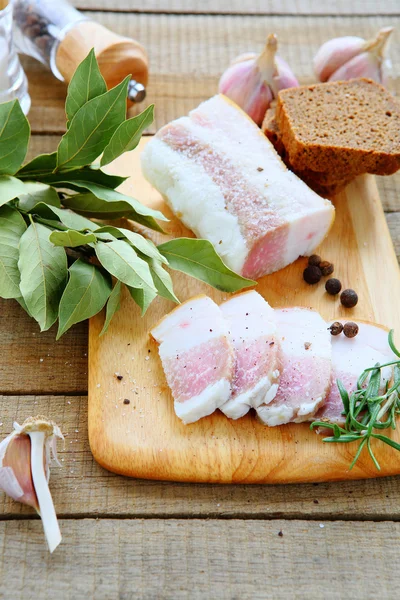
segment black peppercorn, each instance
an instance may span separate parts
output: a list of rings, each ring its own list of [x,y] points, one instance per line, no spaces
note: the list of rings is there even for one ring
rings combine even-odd
[[[358,296],[356,292],[351,289],[347,289],[342,292],[340,296],[340,300],[343,306],[347,308],[353,308],[358,302]]]
[[[343,331],[345,336],[349,338],[353,338],[354,337],[358,334],[359,328],[357,324],[353,322],[346,322],[344,326]]]
[[[321,270],[316,266],[307,266],[303,273],[303,278],[306,283],[311,284],[315,284],[319,282],[322,276]]]
[[[326,281],[325,286],[326,291],[331,295],[337,295],[340,291],[342,286],[340,281],[339,280],[334,278],[331,278]]]
[[[330,331],[331,335],[335,335],[334,336],[338,335],[343,331],[343,327],[342,323],[338,322],[335,322],[331,324],[331,326],[327,329]]]
[[[321,263],[320,261],[319,267],[321,270],[323,276],[327,276],[332,274],[334,270],[334,265],[328,261],[322,261]]]
[[[308,260],[308,265],[311,266],[319,266],[321,262],[321,258],[319,255],[313,254],[315,255],[311,255]]]

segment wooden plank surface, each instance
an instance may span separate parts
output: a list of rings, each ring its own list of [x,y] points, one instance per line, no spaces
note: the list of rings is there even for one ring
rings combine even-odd
[[[266,428],[250,413],[236,421],[228,419],[219,411],[189,426],[184,426],[174,413],[172,396],[167,386],[155,342],[149,338],[149,330],[174,307],[172,302],[157,297],[143,318],[129,295],[122,296],[120,311],[115,315],[106,336],[99,337],[105,315],[98,315],[91,320],[89,332],[89,436],[92,453],[102,466],[123,475],[165,480],[226,483],[287,483],[355,479],[400,473],[400,456],[383,443],[376,444],[377,458],[383,469],[378,473],[366,452],[350,472],[348,467],[355,452],[354,446],[322,444],[321,439],[305,424]],[[273,306],[303,306],[316,308],[326,321],[340,318],[372,321],[400,332],[400,316],[395,298],[400,297],[399,269],[377,191],[374,176],[365,176],[356,180],[341,194],[335,198],[336,216],[332,230],[317,252],[333,262],[344,287],[354,287],[360,299],[355,309],[348,311],[326,293],[323,285],[311,288],[301,279],[306,259],[301,259],[281,271],[260,279],[256,289]],[[126,194],[133,194],[145,204],[163,212],[171,219],[165,228],[173,237],[194,235],[171,214],[161,196],[140,174],[140,153],[149,141],[143,139],[137,151],[123,155],[110,167],[114,173],[134,175],[120,187]],[[219,304],[229,296],[180,273],[173,273],[174,290],[181,302],[199,294],[207,294]],[[152,232],[152,240],[159,244],[163,237]],[[391,294],[380,294],[382,288],[391,288]],[[116,371],[125,377],[121,383],[115,376]],[[123,404],[124,398],[131,399],[128,407]],[[399,439],[399,432],[393,432],[394,438]]]
[[[94,516],[101,517],[168,517],[247,518],[270,519],[275,518],[298,519],[392,520],[400,521],[400,478],[394,477],[365,481],[353,481],[329,483],[269,486],[191,484],[135,480],[115,475],[101,468],[94,460],[89,447],[87,425],[87,396],[34,396],[0,396],[0,440],[10,433],[15,420],[20,423],[29,415],[46,414],[60,425],[66,440],[64,449],[59,445],[62,468],[53,467],[51,475],[51,490],[58,514],[62,517],[77,518]],[[0,520],[24,516],[31,519],[33,510],[0,494]]]
[[[145,2],[138,0],[73,0],[73,4],[78,8],[87,10],[120,11],[129,13],[142,12],[220,14],[243,14],[266,15],[274,14],[309,15],[340,15],[344,14],[363,15],[398,15],[400,11],[397,0],[353,0],[349,2],[345,0],[330,0],[330,2],[322,2],[318,0],[247,0],[243,3],[243,0],[204,0],[200,3],[195,0],[149,0]]]
[[[64,541],[53,556],[48,555],[39,521],[22,521],[0,522],[0,546],[3,552],[0,567],[0,598],[7,600],[41,600],[91,598],[98,600],[198,600],[203,599],[234,600],[280,599],[289,600],[339,600],[346,597],[356,600],[368,598],[396,598],[400,590],[396,566],[400,558],[400,524],[391,522],[377,523],[238,520],[229,521],[215,520],[98,520],[89,519],[76,521],[60,520]]]
[[[158,15],[138,14],[129,18],[124,14],[95,12],[90,14],[93,18],[122,35],[136,38],[146,47],[150,62],[150,76],[147,103],[155,102],[155,122],[149,131],[153,133],[165,123],[186,113],[202,101],[216,93],[219,77],[231,60],[240,53],[262,48],[268,33],[277,32],[282,56],[287,60],[302,84],[314,81],[312,59],[320,44],[329,39],[341,35],[358,35],[368,38],[380,28],[390,24],[397,28],[391,49],[391,54],[394,67],[393,89],[400,94],[400,17],[369,17],[361,18],[353,16],[320,18],[312,17],[275,16],[271,17],[192,15]],[[31,59],[24,59],[23,64],[28,74],[32,105],[29,117],[34,133],[65,132],[64,100],[65,96],[65,85],[54,78],[41,64]]]

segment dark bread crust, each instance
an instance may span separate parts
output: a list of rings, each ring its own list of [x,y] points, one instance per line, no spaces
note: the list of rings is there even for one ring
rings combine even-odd
[[[308,169],[319,172],[335,172],[336,177],[350,178],[363,173],[386,175],[394,174],[400,167],[400,106],[384,87],[368,79],[352,79],[354,80],[319,84],[283,90],[279,93],[276,110],[276,122],[284,148],[291,164],[297,172]]]

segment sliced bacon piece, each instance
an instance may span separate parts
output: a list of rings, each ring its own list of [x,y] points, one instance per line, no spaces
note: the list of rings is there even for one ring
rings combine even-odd
[[[285,166],[269,141],[251,119],[237,106],[222,95],[217,95],[199,106],[186,117],[175,120],[161,129],[147,145],[142,155],[142,165],[145,176],[166,198],[173,211],[197,236],[210,240],[219,254],[229,267],[247,277],[257,278],[285,267],[301,255],[310,255],[326,235],[334,219],[334,208],[330,202],[320,197]]]
[[[232,343],[235,350],[235,373],[233,381],[231,398],[220,408],[225,415],[231,418],[236,419],[246,414],[250,408],[257,408],[262,402],[267,403],[272,401],[277,391],[280,372],[279,351],[279,344],[277,340],[277,325],[274,311],[264,299],[256,291],[249,291],[233,297],[219,306],[228,323],[228,327]]]
[[[348,338],[343,335],[332,336],[332,378],[330,391],[323,405],[312,420],[318,420],[325,419],[331,422],[341,423],[344,421],[342,400],[336,382],[339,378],[350,395],[357,387],[357,380],[366,368],[371,367],[378,363],[383,364],[396,359],[388,344],[388,332],[382,327],[367,323],[358,322],[360,332],[353,338]],[[392,376],[392,366],[382,369],[382,389]],[[347,321],[343,320],[343,324]]]
[[[278,338],[281,348],[282,367],[278,391],[272,403],[262,405],[256,410],[263,423],[273,426],[291,422],[301,422],[309,419],[323,403],[330,388],[331,372],[331,336],[323,319],[316,311],[298,307],[275,310],[277,322]]]
[[[229,338],[227,323],[219,307],[207,296],[198,296],[182,304],[167,315],[151,330],[151,334],[159,344],[159,353],[168,384],[173,394],[175,413],[185,423],[191,423],[212,413],[229,399],[231,392],[231,385],[234,373],[234,350]]]

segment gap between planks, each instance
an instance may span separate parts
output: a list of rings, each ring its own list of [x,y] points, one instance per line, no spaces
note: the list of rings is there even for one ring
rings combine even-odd
[[[134,513],[130,514],[110,513],[101,513],[85,512],[73,514],[65,514],[57,512],[58,520],[71,521],[88,519],[130,521],[128,522],[147,520],[145,521],[159,520],[172,521],[176,520],[183,521],[191,521],[195,520],[204,521],[254,521],[271,522],[284,520],[289,522],[298,521],[332,523],[344,522],[365,523],[400,523],[400,515],[378,516],[348,514],[350,515],[318,513],[312,515],[304,514],[300,512],[295,514],[287,515],[282,512],[275,515],[255,514],[251,513],[239,512],[225,515],[217,513],[210,512],[206,514],[198,513],[176,513],[172,514],[158,513]],[[40,516],[35,513],[31,514],[0,515],[0,522],[21,521],[36,521],[40,520]],[[195,486],[200,485],[192,482],[190,485]]]

